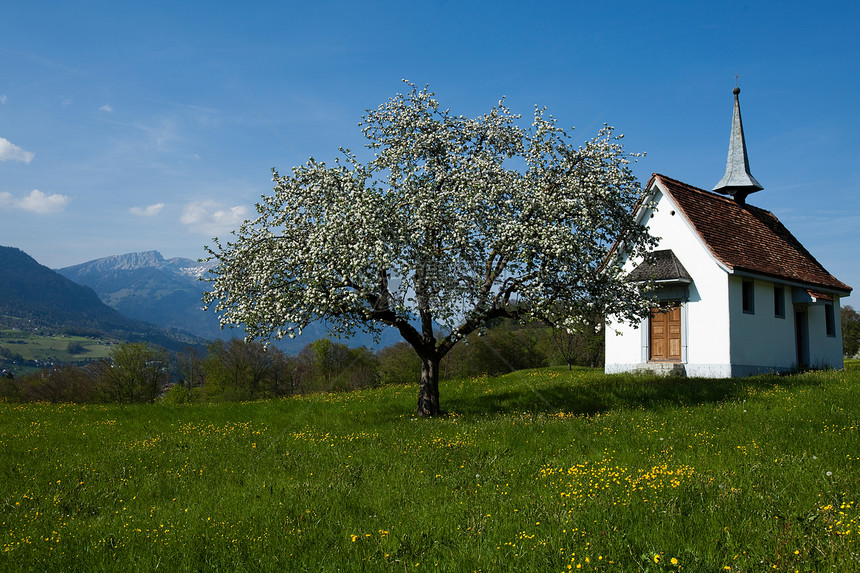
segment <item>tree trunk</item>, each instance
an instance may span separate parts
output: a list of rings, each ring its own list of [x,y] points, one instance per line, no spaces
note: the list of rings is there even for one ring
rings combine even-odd
[[[417,414],[424,417],[437,416],[441,413],[439,403],[439,389],[438,384],[440,359],[436,356],[428,357],[421,356],[422,365],[417,408]]]

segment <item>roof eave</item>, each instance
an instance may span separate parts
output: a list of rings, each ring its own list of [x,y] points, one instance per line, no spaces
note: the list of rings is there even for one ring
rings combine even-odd
[[[808,289],[813,289],[843,296],[849,296],[853,288],[843,283],[844,288],[825,284],[799,280],[798,279],[777,274],[773,274],[741,267],[736,267],[728,271],[730,275],[754,278],[761,278],[771,280],[776,279],[788,285]]]

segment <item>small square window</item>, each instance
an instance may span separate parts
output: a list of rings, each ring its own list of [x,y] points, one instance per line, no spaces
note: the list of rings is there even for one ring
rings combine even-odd
[[[742,307],[744,313],[753,314],[755,313],[754,295],[754,282],[750,281],[744,280],[742,284]]]
[[[781,318],[785,318],[785,296],[784,287],[775,285],[774,288],[774,316]]]

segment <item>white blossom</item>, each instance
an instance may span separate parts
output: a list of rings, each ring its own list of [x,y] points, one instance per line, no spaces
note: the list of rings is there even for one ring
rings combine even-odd
[[[435,384],[439,360],[459,340],[496,317],[545,320],[569,328],[577,317],[609,307],[620,319],[639,320],[649,308],[640,286],[626,281],[609,253],[620,241],[629,256],[640,256],[654,244],[644,227],[635,222],[632,211],[642,192],[628,165],[631,159],[609,125],[577,147],[543,108],[536,108],[531,128],[523,129],[503,101],[479,118],[468,118],[441,110],[431,91],[412,88],[368,112],[359,124],[375,157],[364,165],[347,149],[333,167],[312,159],[285,176],[273,170],[274,192],[261,198],[257,219],[245,222],[224,246],[217,240],[208,250],[215,265],[206,302],[218,312],[223,325],[245,325],[250,337],[294,336],[313,321],[323,319],[335,335],[352,335],[358,328],[377,334],[384,325],[395,326],[423,360],[422,379]],[[437,338],[438,325],[447,334]]]

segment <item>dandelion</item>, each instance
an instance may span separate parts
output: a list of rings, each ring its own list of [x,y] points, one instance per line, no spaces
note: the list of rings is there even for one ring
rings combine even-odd
[[[674,566],[677,566],[679,562],[677,558],[673,557],[670,559],[670,563]]]

